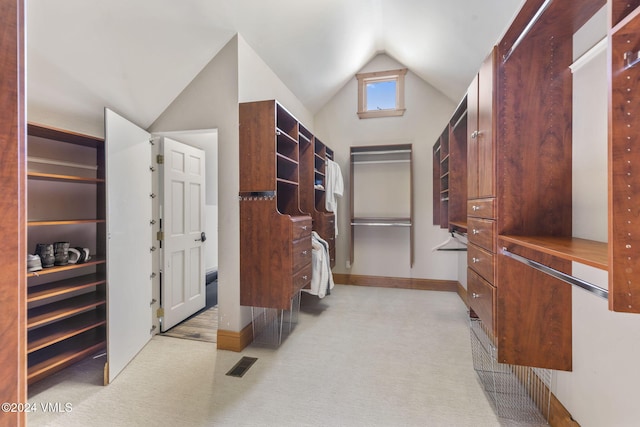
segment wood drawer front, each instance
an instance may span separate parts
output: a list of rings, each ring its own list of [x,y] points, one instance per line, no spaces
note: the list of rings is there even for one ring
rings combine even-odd
[[[493,254],[473,244],[468,244],[468,267],[472,269],[490,283],[495,284],[495,259]]]
[[[301,269],[294,274],[293,279],[293,293],[295,293],[301,289],[309,286],[311,282],[312,272],[312,267],[311,263],[309,263],[301,268]]]
[[[302,267],[311,262],[312,251],[311,238],[307,236],[306,238],[300,239],[293,242],[292,247],[293,271],[294,273],[300,270]]]
[[[494,317],[495,309],[496,289],[473,270],[469,268],[467,280],[467,291],[469,306],[475,313],[485,324],[489,329],[495,333]]]
[[[467,204],[467,217],[477,217],[484,218],[495,219],[495,198],[489,198],[485,199],[481,199],[469,200]]]
[[[292,230],[292,240],[297,240],[311,235],[312,227],[312,221],[310,217],[299,217],[293,219]]]
[[[493,220],[474,218],[468,218],[468,241],[485,249],[490,252],[495,253],[495,221]]]

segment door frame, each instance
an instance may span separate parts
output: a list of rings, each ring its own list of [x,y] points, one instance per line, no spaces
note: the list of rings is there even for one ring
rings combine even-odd
[[[165,131],[150,132],[154,141],[158,141],[161,137],[167,137],[191,146],[205,150],[205,157],[208,157],[208,150],[215,149],[217,160],[218,143],[218,128],[212,128],[210,129]],[[152,299],[155,303],[152,312],[152,326],[156,334],[161,332],[160,317],[158,311],[162,307],[160,306],[161,296],[161,289],[160,274],[152,279]],[[205,181],[214,173],[216,177],[216,186],[211,186],[209,182],[206,182],[207,193],[211,193],[215,189],[216,199],[218,194],[217,187],[217,162],[211,162],[206,160],[207,168]],[[153,198],[152,211],[153,218],[163,218],[163,214],[160,202],[161,197]],[[153,271],[160,271],[162,268],[162,250],[154,252],[152,264]],[[160,187],[161,174],[157,174],[153,179],[152,188],[152,193],[159,195],[161,190]],[[207,244],[209,248],[215,242],[217,248],[217,224],[216,226],[216,233],[207,232]],[[156,159],[161,152],[160,144],[155,143],[152,147],[153,158]],[[161,229],[161,224],[159,220],[153,227],[153,236],[157,236]],[[210,143],[213,138],[215,141],[215,147],[211,147]],[[210,197],[205,193],[205,205]],[[206,275],[207,263],[206,258],[204,266]],[[154,161],[153,167],[158,168],[157,162]],[[212,226],[209,223],[207,227]],[[205,250],[205,259],[207,254]]]

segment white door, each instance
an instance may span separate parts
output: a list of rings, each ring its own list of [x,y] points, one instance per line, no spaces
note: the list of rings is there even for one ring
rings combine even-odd
[[[147,343],[151,337],[152,317],[150,302],[152,298],[152,259],[150,249],[152,245],[152,231],[150,223],[152,216],[152,201],[150,197],[152,178],[149,168],[152,157],[149,133],[108,109],[105,109],[107,238],[107,336],[108,382],[112,381]]]
[[[162,143],[164,162],[162,169],[163,173],[162,204],[162,226],[164,237],[162,248],[163,262],[161,281],[161,304],[164,311],[161,328],[164,332],[206,306],[204,248],[206,237],[204,233],[205,205],[205,154],[203,150],[164,137]]]

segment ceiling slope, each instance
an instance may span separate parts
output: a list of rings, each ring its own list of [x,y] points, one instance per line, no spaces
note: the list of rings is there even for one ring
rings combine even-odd
[[[89,0],[28,0],[27,5],[27,78],[29,111],[102,121],[103,106],[109,106],[144,128],[148,127],[231,38],[238,32],[311,112],[316,112],[377,53],[386,52],[456,102],[461,98],[479,65],[522,4],[522,0],[245,0],[111,0],[104,2]]]

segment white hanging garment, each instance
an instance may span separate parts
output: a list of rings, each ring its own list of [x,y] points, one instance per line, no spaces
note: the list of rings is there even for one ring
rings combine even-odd
[[[336,218],[335,221],[335,236],[338,236],[337,203],[337,198],[343,196],[344,186],[343,178],[339,164],[331,160],[327,160],[326,171],[326,209],[331,212],[334,212]]]

